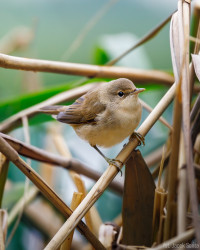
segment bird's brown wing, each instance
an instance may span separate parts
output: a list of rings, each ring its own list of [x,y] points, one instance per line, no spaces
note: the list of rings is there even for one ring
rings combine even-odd
[[[68,106],[67,106],[65,111],[61,112],[57,115],[57,120],[61,122],[66,123],[73,125],[84,124],[92,124],[96,123],[96,119],[97,115],[105,110],[105,105],[98,101],[97,94],[95,91],[92,94],[93,98],[91,98],[91,95],[86,94],[81,97],[75,101],[72,105]]]
[[[58,105],[55,105],[51,106],[46,106],[42,108],[40,108],[39,112],[40,110],[40,112],[52,115],[56,115],[61,112],[63,112],[66,108],[66,106]]]

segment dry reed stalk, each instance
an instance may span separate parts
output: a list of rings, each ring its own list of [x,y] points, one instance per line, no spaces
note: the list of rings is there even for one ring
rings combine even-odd
[[[54,127],[51,128],[51,134],[54,142],[57,149],[61,155],[66,157],[70,159],[72,158],[71,154],[67,145],[63,137],[62,135],[61,137],[61,132],[59,126],[56,126],[56,128]],[[85,218],[86,224],[93,233],[94,231],[94,233],[97,237],[98,235],[99,228],[102,223],[102,221],[98,212],[94,206],[86,213]],[[71,170],[69,170],[70,177],[71,177],[74,183],[77,188],[78,192],[82,193],[83,195],[82,199],[83,197],[84,199],[87,194],[85,184],[80,175],[75,172]]]
[[[183,46],[181,30],[182,22],[182,4],[180,0],[178,3],[178,12],[173,15],[170,28],[170,43],[172,59],[173,69],[175,77],[177,83],[177,87],[175,100],[173,118],[173,125],[172,142],[171,153],[169,162],[168,175],[168,186],[167,209],[167,214],[164,227],[164,240],[167,240],[173,236],[172,226],[175,224],[176,226],[176,218],[174,213],[173,215],[174,207],[176,204],[176,196],[177,174],[178,158],[179,150],[180,134],[182,115],[181,91],[182,76],[181,73],[182,57]]]
[[[186,49],[183,60],[185,61],[182,71],[183,78],[182,87],[182,93],[183,103],[182,107],[183,117],[183,136],[185,148],[186,156],[186,161],[188,181],[189,187],[190,201],[193,218],[192,217],[194,226],[197,242],[200,246],[200,226],[198,206],[198,200],[196,186],[194,169],[193,164],[193,160],[192,147],[190,129],[190,97],[191,89],[190,91],[189,70],[189,44],[190,20],[190,2],[185,2],[184,0],[183,5],[182,13],[183,17],[183,26],[184,44]]]
[[[177,206],[177,233],[178,235],[186,231],[187,225],[186,226],[188,200],[188,196],[187,179],[187,175],[185,161],[185,151],[183,139],[183,134],[181,130],[180,146],[179,157],[178,175],[178,179]]]
[[[30,223],[44,235],[49,239],[53,237],[57,231],[61,226],[63,222],[63,217],[58,214],[58,210],[57,212],[54,207],[52,207],[50,203],[42,196],[41,197],[37,197],[37,199],[29,204],[25,209],[24,211],[23,218],[24,222],[28,221],[28,225]]]
[[[166,173],[165,176],[165,179],[168,171],[168,168],[165,168],[168,166],[170,154],[171,154],[171,141],[169,140],[170,136],[167,141],[166,145],[167,145],[165,154],[164,165],[163,167]],[[158,176],[160,171],[160,163],[159,163],[152,172],[152,175],[155,180]],[[160,152],[160,156],[159,160],[161,160],[162,154],[162,152]],[[168,185],[164,185],[165,181],[163,184],[164,189]],[[157,156],[158,158],[158,155]]]
[[[19,213],[20,215],[20,211],[24,209],[24,207],[30,203],[37,195],[39,191],[36,187],[31,187],[31,188],[27,190],[27,194],[21,198],[20,199],[14,206],[9,213],[8,218],[8,226],[12,225],[11,224],[17,216]]]
[[[80,191],[83,195],[82,199],[83,198],[84,199],[87,194],[86,187],[85,189],[85,184],[82,179],[81,176],[75,173],[72,173],[72,177],[75,184],[78,190],[79,193]],[[96,230],[94,230],[92,217],[91,212],[92,206],[89,211],[85,214],[85,218],[86,224],[91,231],[95,233],[96,236],[98,236],[98,229]],[[93,219],[95,219],[94,217]]]
[[[166,241],[159,245],[155,247],[150,248],[146,248],[146,250],[163,250],[172,248],[177,245],[179,247],[186,242],[187,242],[193,239],[195,234],[195,233],[194,229],[190,229],[179,235],[170,239],[171,240]]]
[[[162,187],[161,182],[162,174],[164,165],[165,155],[165,147],[163,147],[162,153],[162,157],[159,170],[158,182],[157,186],[155,190],[154,206],[153,213],[153,223],[152,221],[153,228],[153,232],[152,237],[153,235],[153,241],[157,243],[161,243],[162,239],[163,232],[164,218],[164,208],[166,204],[167,197],[167,193],[165,189]]]
[[[54,179],[55,170],[54,165],[52,168],[51,165],[47,163],[41,162],[39,170],[39,173],[44,180],[52,187],[54,187],[55,183],[55,177]],[[54,144],[53,146],[50,136],[48,136],[52,134],[51,133],[51,129],[48,128],[47,131],[47,135],[48,135],[45,139],[44,146],[44,147],[47,152],[52,152],[52,154],[55,150]]]
[[[200,39],[199,39],[195,37],[189,36],[189,40],[196,43],[200,43]]]
[[[195,119],[195,118],[199,111],[200,101],[200,94],[198,94],[198,95],[193,106],[191,111],[190,116],[191,123],[193,123]]]
[[[73,212],[80,203],[83,198],[83,194],[79,192],[74,192],[73,195],[71,204],[70,208],[71,208]],[[60,248],[60,250],[69,250],[71,249],[71,245],[73,237],[74,231],[71,232],[71,233],[65,240],[62,244]]]
[[[197,179],[199,180],[200,178],[200,164],[194,163],[195,173]],[[198,187],[197,186],[197,188],[198,188]]]
[[[180,134],[181,122],[181,104],[176,96],[175,101],[175,103],[173,119],[173,128],[174,128],[172,136],[172,144],[170,157],[169,161],[168,176],[168,186],[167,207],[167,214],[165,222],[164,235],[164,240],[168,240],[169,238],[173,236],[174,235],[171,235],[172,231],[171,229],[172,225],[176,224],[176,222],[175,218],[173,214],[173,209],[175,202],[176,194],[177,174],[178,157],[179,149]]]
[[[172,16],[172,14],[168,17],[162,22],[157,26],[150,31],[150,32],[140,39],[137,43],[127,50],[121,54],[121,55],[114,59],[108,62],[106,65],[111,66],[115,64],[124,57],[135,49],[151,39],[156,36],[159,32],[170,20]]]
[[[161,116],[159,119],[160,122],[164,125],[171,131],[173,130],[172,126],[165,120],[167,119],[165,119]],[[154,109],[152,108],[146,103],[140,99],[140,101],[143,107],[144,108],[149,112],[150,112]]]
[[[200,164],[200,134],[198,134],[198,135],[195,142],[194,147],[194,153],[195,151],[194,156],[194,161],[196,164]]]
[[[162,156],[163,147],[162,146],[160,147],[149,154],[144,158],[146,163],[148,167],[152,167],[153,166],[159,162],[161,160]]]
[[[196,138],[200,132],[200,126],[199,128],[200,120],[200,111],[198,111],[198,113],[196,115],[191,127],[191,140],[192,146],[194,145]]]
[[[169,74],[162,71],[156,70],[149,70],[137,69],[115,66],[100,66],[94,65],[73,63],[53,61],[35,59],[31,59],[11,56],[0,53],[0,67],[5,68],[21,70],[32,71],[45,72],[63,74],[77,75],[82,76],[104,78],[120,78],[124,77],[134,81],[135,83],[142,82],[157,82],[171,85],[174,81],[173,77]]]
[[[189,35],[195,37],[195,39],[198,38],[198,35],[197,35],[199,31],[198,32],[199,27],[200,13],[200,6],[198,1],[195,1],[193,7],[193,14],[191,20],[192,18],[191,23],[192,21],[191,28],[192,26],[191,31],[191,35]],[[197,44],[192,43],[190,46],[190,50],[196,54],[194,51],[195,51],[195,48]],[[196,42],[195,40],[194,42]]]
[[[21,123],[21,121],[22,117],[26,116],[28,117],[32,116],[36,113],[43,107],[50,105],[54,105],[62,102],[67,101],[73,100],[79,97],[87,92],[96,86],[96,84],[92,83],[94,84],[89,84],[69,90],[65,91],[54,96],[38,104],[32,106],[26,109],[21,111],[5,120],[1,123],[0,124],[0,130],[1,132],[5,132],[9,131],[15,127],[17,125]]]
[[[116,225],[121,227],[122,223],[122,214],[119,214],[118,216],[113,219],[113,223],[116,224]]]
[[[15,28],[5,35],[0,41],[0,51],[6,54],[9,54],[15,51],[20,49],[24,49],[26,47],[30,44],[34,37],[34,30],[27,27],[18,27],[16,28]]]
[[[167,193],[164,188],[160,188],[156,190],[155,197],[155,203],[157,207],[156,210],[157,210],[155,214],[155,224],[154,231],[155,243],[157,244],[161,244],[159,243],[163,242],[164,226],[164,225],[166,217],[165,212],[164,214],[164,209],[166,205],[167,195]],[[160,215],[159,213],[160,211]]]
[[[0,207],[1,209],[3,196],[6,180],[7,180],[7,175],[8,171],[9,163],[8,159],[0,152]]]
[[[190,116],[191,124],[192,124],[191,131],[191,135],[192,145],[194,145],[197,135],[198,137],[199,129],[199,125],[198,127],[199,122],[200,110],[199,112],[200,100],[200,95],[199,93],[198,97],[197,97],[192,109]]]
[[[47,199],[50,200],[53,205],[62,213],[67,217],[71,215],[72,213],[71,209],[60,199],[57,195],[41,178],[26,162],[22,160],[14,149],[0,136],[0,151],[11,161],[29,178],[40,190]],[[86,237],[93,246],[98,248],[99,249],[105,249],[103,246],[82,221],[81,220],[78,226],[79,231]]]
[[[22,200],[21,206],[19,207],[20,209],[16,215],[17,215],[17,220],[16,220],[14,225],[11,231],[7,240],[7,246],[8,246],[12,239],[16,231],[22,217],[24,210],[25,205],[26,197],[28,191],[29,185],[29,179],[26,177],[25,176],[24,191],[23,196],[21,202]],[[28,144],[30,144],[30,139],[29,126],[27,116],[23,116],[25,117],[22,117],[22,122],[24,133],[25,142]],[[27,164],[29,165],[31,164],[31,160],[29,159],[27,159]]]
[[[196,35],[194,48],[193,52],[194,54],[198,54],[200,49],[200,43],[198,41],[200,38],[200,7],[198,2],[197,0],[194,4],[193,14],[194,24],[193,22],[194,29],[194,33],[192,34]],[[192,94],[193,90],[194,91],[195,73],[193,62],[191,62],[190,69],[190,76],[189,74],[190,80],[190,100],[191,102]],[[191,52],[193,48],[192,46],[191,50]]]
[[[3,209],[0,209],[0,248],[1,250],[5,250],[5,243],[7,232],[7,211]]]
[[[102,174],[98,172],[93,170],[82,163],[73,158],[74,159],[68,159],[65,157],[59,156],[55,154],[51,153],[48,152],[33,146],[29,145],[2,133],[0,133],[0,136],[8,142],[19,154],[33,159],[39,161],[51,164],[57,166],[61,166],[66,169],[75,171],[75,172],[86,176],[94,180],[98,180],[101,175]],[[113,180],[112,184],[111,182],[109,186],[109,187],[113,189],[113,190],[121,195],[123,192],[123,186],[120,182]]]
[[[73,213],[68,219],[63,226],[67,235],[60,234],[56,234],[50,243],[46,247],[45,249],[56,249],[64,240],[76,226],[84,215],[101,195],[109,184],[119,171],[115,166],[110,165],[93,187],[88,194],[77,208]],[[161,115],[171,102],[174,96],[175,92],[175,83],[163,97],[154,109],[142,124],[139,128],[137,132],[144,136],[146,135],[151,128]],[[138,144],[137,139],[133,139],[123,148],[116,158],[118,160],[124,163],[127,161],[131,154],[134,149]],[[55,242],[60,244],[55,245]]]
[[[51,167],[51,165],[47,163],[41,163],[39,166],[39,171],[38,171],[42,178],[51,186],[53,186],[53,177],[54,169],[55,168]],[[49,150],[48,151],[49,153]]]

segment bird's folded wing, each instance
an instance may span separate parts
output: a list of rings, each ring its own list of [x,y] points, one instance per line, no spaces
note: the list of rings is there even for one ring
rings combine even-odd
[[[56,115],[61,112],[65,111],[66,107],[67,106],[58,105],[55,105],[51,106],[46,106],[42,108],[41,107],[39,111],[43,113],[54,115]]]
[[[88,97],[87,94],[83,96],[76,100],[76,102],[71,105],[67,107],[65,111],[61,112],[57,115],[57,120],[61,122],[67,123],[72,125],[85,124],[95,124],[96,122],[97,115],[101,113],[106,109],[105,105],[98,101],[98,98],[94,95],[93,94],[93,98]]]

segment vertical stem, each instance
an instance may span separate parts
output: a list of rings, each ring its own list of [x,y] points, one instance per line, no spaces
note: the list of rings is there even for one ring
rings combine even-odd
[[[179,96],[180,86],[179,88],[180,82],[177,86],[177,92],[175,100],[174,112],[173,117],[173,125],[174,129],[172,135],[172,141],[171,154],[169,162],[168,181],[168,187],[167,208],[167,214],[165,223],[164,228],[164,240],[168,240],[172,235],[170,235],[171,231],[172,224],[176,223],[173,217],[173,210],[176,195],[177,175],[178,158],[179,150],[180,135],[181,123],[182,112],[180,98],[179,100]]]
[[[1,208],[4,191],[5,185],[7,179],[7,175],[9,166],[9,161],[0,151],[0,208]]]
[[[184,37],[186,49],[185,57],[184,59],[185,63],[183,69],[183,79],[182,88],[183,104],[182,108],[183,112],[183,127],[184,143],[186,155],[187,175],[188,176],[189,190],[191,206],[193,218],[193,223],[195,228],[195,232],[198,244],[200,245],[200,225],[198,207],[198,202],[196,186],[195,180],[195,176],[193,164],[193,160],[192,147],[190,129],[190,93],[189,70],[189,42],[188,37],[189,37],[190,15],[190,4],[184,1],[183,4],[183,15],[184,33]]]
[[[71,208],[73,212],[80,203],[83,197],[83,194],[79,192],[74,192],[73,195],[71,204],[70,208]],[[60,250],[70,250],[71,248],[72,238],[73,240],[74,229],[70,234],[65,240],[62,244],[60,248]]]
[[[186,231],[186,221],[187,205],[187,201],[188,195],[187,197],[188,192],[187,185],[187,177],[185,161],[185,150],[183,140],[183,133],[181,133],[180,147],[179,158],[179,168],[178,173],[179,180],[178,189],[178,201],[177,220],[177,231],[178,235]]]

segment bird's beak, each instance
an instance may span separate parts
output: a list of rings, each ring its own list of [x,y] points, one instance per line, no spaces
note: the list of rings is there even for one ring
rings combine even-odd
[[[137,88],[131,93],[134,94],[139,94],[141,92],[145,91],[145,88]]]

